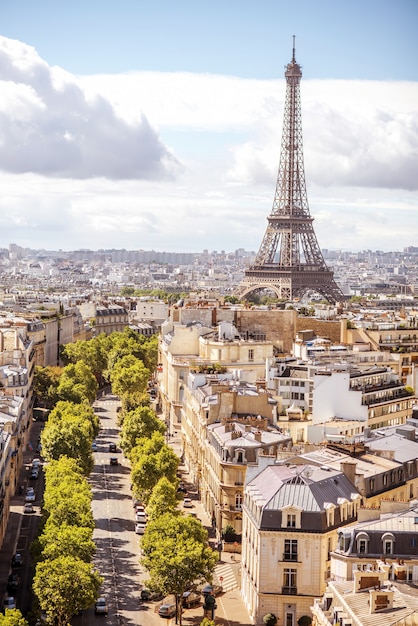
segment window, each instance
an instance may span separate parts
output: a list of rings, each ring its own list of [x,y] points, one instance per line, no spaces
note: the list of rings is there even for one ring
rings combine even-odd
[[[241,493],[237,493],[235,496],[235,509],[238,510],[242,510],[242,495]]]
[[[391,540],[385,540],[384,545],[384,554],[392,554],[392,548],[393,544]]]
[[[283,574],[283,591],[282,589],[283,594],[296,595],[297,591],[297,587],[296,583],[297,577],[297,570],[295,569],[285,568]]]
[[[291,539],[285,539],[284,546],[284,552],[283,561],[298,561],[298,541]]]
[[[253,349],[249,349],[248,352],[248,359],[249,361],[253,361],[254,359],[254,351]]]
[[[294,514],[287,514],[287,527],[296,527],[296,515]]]

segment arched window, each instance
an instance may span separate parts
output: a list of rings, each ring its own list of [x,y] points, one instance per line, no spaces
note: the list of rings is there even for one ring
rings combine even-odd
[[[367,554],[368,550],[369,540],[369,538],[368,534],[364,532],[360,532],[356,537],[357,551],[358,554]]]
[[[394,548],[395,538],[393,534],[391,533],[384,533],[382,537],[383,550],[383,554],[393,554],[394,552]]]

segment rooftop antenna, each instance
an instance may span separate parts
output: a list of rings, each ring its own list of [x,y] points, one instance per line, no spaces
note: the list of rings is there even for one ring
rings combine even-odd
[[[296,63],[295,54],[295,35],[293,35],[293,51],[292,62]]]

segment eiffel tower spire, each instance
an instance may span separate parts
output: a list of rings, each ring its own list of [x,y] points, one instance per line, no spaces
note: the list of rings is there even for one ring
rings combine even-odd
[[[292,61],[285,67],[286,93],[281,151],[276,188],[272,210],[267,219],[268,223],[264,237],[254,262],[245,273],[245,277],[239,288],[239,294],[242,299],[252,292],[266,289],[273,290],[279,298],[292,300],[308,291],[315,291],[329,301],[334,303],[345,298],[334,280],[332,271],[326,265],[313,228],[313,219],[310,215],[306,188],[303,156],[302,123],[300,97],[301,66],[296,62],[295,49],[295,37],[293,37],[293,46]]]

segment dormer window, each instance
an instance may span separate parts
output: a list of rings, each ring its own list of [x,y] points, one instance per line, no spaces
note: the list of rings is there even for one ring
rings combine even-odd
[[[369,538],[368,534],[364,532],[360,532],[356,537],[357,549],[357,553],[360,554],[365,554],[368,552]]]
[[[394,546],[395,538],[393,534],[391,533],[385,533],[382,537],[383,550],[383,554],[388,555],[393,554],[394,552]]]

